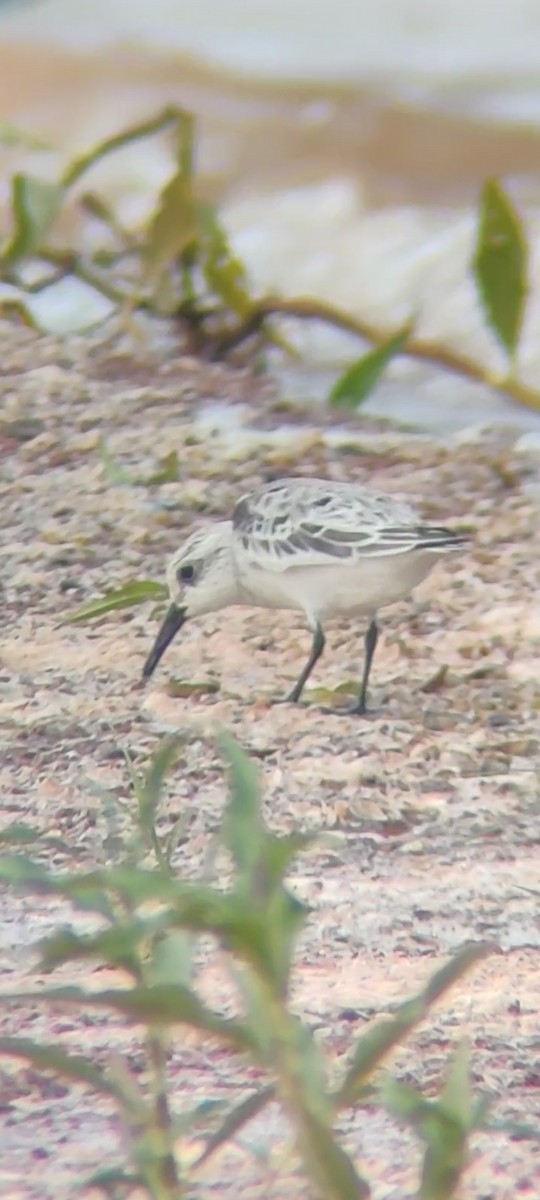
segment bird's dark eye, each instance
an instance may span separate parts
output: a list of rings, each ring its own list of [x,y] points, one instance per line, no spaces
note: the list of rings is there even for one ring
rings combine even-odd
[[[195,574],[195,567],[191,564],[186,564],[179,569],[178,574],[178,578],[180,582],[186,583],[193,582]]]

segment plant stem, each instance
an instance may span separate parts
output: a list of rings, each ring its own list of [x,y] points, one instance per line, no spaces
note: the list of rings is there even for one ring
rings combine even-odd
[[[154,1200],[180,1200],[184,1192],[179,1179],[174,1148],[174,1135],[167,1091],[166,1050],[163,1038],[158,1030],[148,1032],[147,1043],[147,1056],[152,1075],[154,1123],[154,1131],[157,1136],[157,1150],[153,1165],[155,1171]]]
[[[133,142],[179,125],[184,119],[186,115],[184,111],[177,106],[171,105],[164,108],[156,117],[132,127],[103,141],[89,151],[82,154],[73,160],[66,169],[61,179],[61,186],[68,188],[78,181],[83,174],[97,162],[107,155]]]
[[[178,1174],[174,1149],[174,1129],[169,1107],[167,1084],[166,1034],[159,1028],[148,1026],[144,1043],[150,1095],[141,1110],[135,1110],[130,1119],[128,1107],[124,1105],[123,1118],[130,1131],[130,1149],[131,1157],[152,1200],[182,1200],[184,1193]],[[129,967],[134,985],[144,986],[146,982],[146,962],[144,956],[139,956]],[[133,917],[133,910],[118,898],[116,905],[116,917],[119,929],[123,922]]]
[[[269,297],[255,303],[248,317],[220,339],[217,346],[217,355],[222,356],[238,346],[243,341],[260,331],[269,317],[276,316],[292,317],[304,321],[318,320],[352,334],[377,346],[382,345],[395,336],[397,331],[383,330],[369,323],[323,301],[309,298],[280,299]],[[403,350],[403,354],[451,371],[463,377],[490,387],[533,411],[540,411],[540,391],[521,382],[512,375],[502,375],[494,374],[475,360],[452,350],[437,342],[431,342],[417,338],[411,338]]]
[[[46,282],[45,287],[70,274],[84,282],[105,296],[113,303],[120,307],[129,298],[129,294],[111,283],[102,271],[93,269],[90,260],[85,259],[77,253],[45,246],[40,252],[39,258],[57,268],[56,278]]]
[[[308,1064],[303,1053],[303,1039],[310,1035],[287,1009],[285,1003],[268,982],[258,976],[256,986],[260,993],[260,1012],[264,1013],[268,1042],[266,1066],[270,1068],[276,1077],[276,1090],[293,1127],[298,1154],[303,1162],[306,1173],[312,1180],[325,1200],[341,1200],[344,1194],[363,1200],[369,1195],[369,1190],[363,1179],[358,1176],[352,1163],[335,1138],[332,1126],[332,1106],[324,1092],[312,1085]]]

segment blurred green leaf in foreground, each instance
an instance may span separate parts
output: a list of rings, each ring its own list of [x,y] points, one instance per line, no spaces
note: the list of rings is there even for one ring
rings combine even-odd
[[[146,766],[129,764],[134,803],[121,802],[126,821],[112,861],[95,870],[52,870],[44,862],[15,853],[0,854],[0,882],[30,897],[53,897],[72,904],[74,919],[38,943],[38,969],[45,973],[95,962],[97,985],[42,986],[0,993],[0,1004],[60,1006],[85,1019],[99,1010],[139,1029],[145,1066],[143,1074],[115,1052],[115,1022],[110,1031],[111,1054],[104,1060],[24,1037],[0,1038],[0,1052],[80,1085],[115,1103],[122,1120],[128,1160],[125,1168],[101,1166],[92,1183],[103,1189],[128,1183],[155,1200],[177,1200],[201,1186],[196,1167],[240,1136],[245,1125],[271,1104],[279,1104],[286,1115],[292,1150],[312,1188],[325,1200],[366,1200],[372,1192],[351,1145],[360,1143],[364,1107],[385,1104],[400,1119],[410,1123],[427,1146],[419,1195],[424,1200],[451,1200],[469,1160],[469,1136],[485,1121],[485,1104],[471,1099],[469,1057],[458,1047],[439,1101],[425,1101],[413,1088],[380,1073],[385,1058],[428,1017],[431,1007],[491,949],[484,944],[468,945],[437,971],[417,995],[400,1005],[393,1016],[374,1022],[352,1044],[345,1069],[328,1060],[320,1039],[289,997],[293,971],[303,970],[295,960],[299,936],[311,914],[286,881],[300,854],[314,848],[314,838],[303,830],[274,834],[263,819],[260,778],[254,765],[228,733],[216,740],[229,774],[229,798],[218,837],[222,866],[217,883],[179,877],[174,866],[177,839],[160,809],[166,779],[181,760],[183,741],[176,734],[159,743]],[[225,1103],[190,1095],[189,1073],[171,1069],[170,1051],[183,1031],[189,1031],[190,1056],[202,1045],[207,1072],[218,1054],[220,1080],[227,1071],[227,1056],[242,1056],[252,1083]],[[197,985],[201,938],[219,951],[216,963],[228,976],[235,1002],[203,997]],[[360,1133],[347,1150],[335,1127],[340,1111],[354,1107]],[[102,968],[123,972],[122,983],[103,984]]]

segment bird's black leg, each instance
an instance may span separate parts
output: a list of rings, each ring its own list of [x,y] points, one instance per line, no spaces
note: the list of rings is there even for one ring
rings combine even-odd
[[[378,639],[378,627],[374,618],[372,619],[365,635],[365,651],[363,671],[359,695],[357,701],[350,707],[346,709],[347,713],[359,715],[363,715],[367,709],[366,703],[368,682],[372,663]]]
[[[316,664],[323,652],[325,645],[325,639],[322,627],[317,623],[314,630],[312,646],[310,656],[295,685],[288,696],[286,698],[286,702],[294,703],[298,702],[306,682]]]

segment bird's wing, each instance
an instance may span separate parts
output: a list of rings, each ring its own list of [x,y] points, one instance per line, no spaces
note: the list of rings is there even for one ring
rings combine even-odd
[[[332,561],[343,564],[386,555],[396,555],[421,549],[443,552],[455,545],[456,536],[446,529],[421,525],[412,509],[390,498],[377,496],[358,488],[328,489],[303,483],[293,486],[284,481],[282,486],[278,485],[245,496],[237,503],[233,516],[233,537],[236,545],[250,562],[264,569],[279,571],[297,567],[327,564]]]

